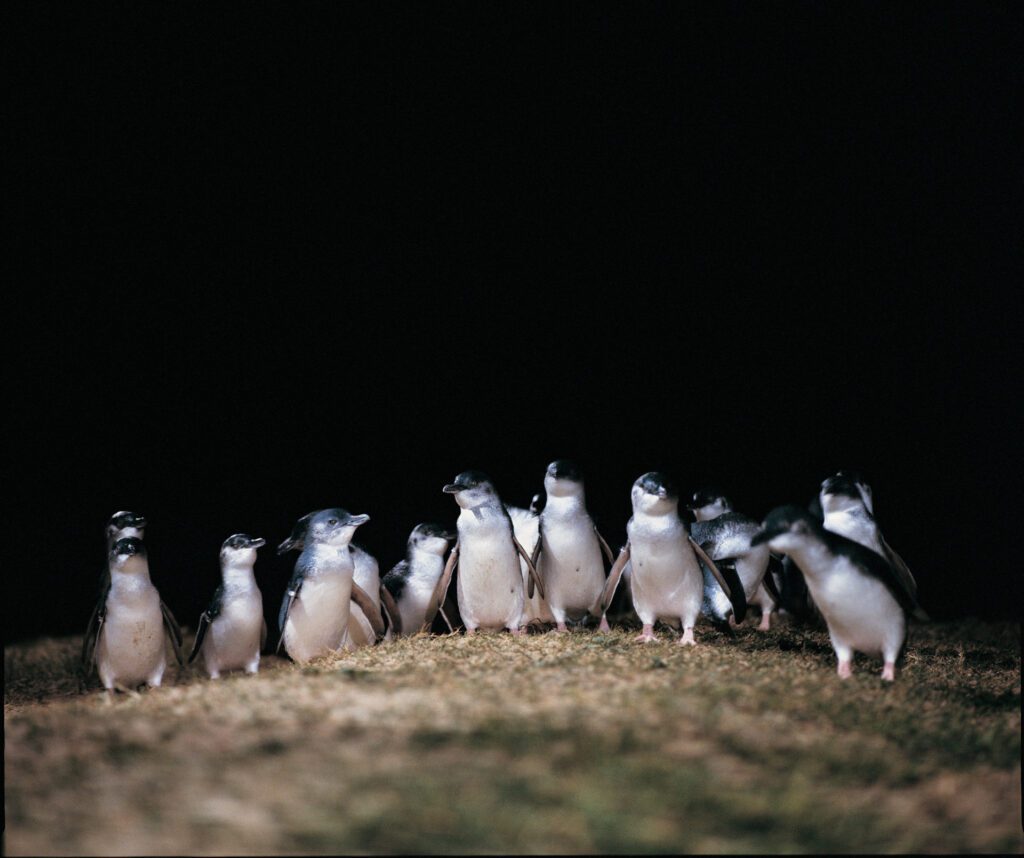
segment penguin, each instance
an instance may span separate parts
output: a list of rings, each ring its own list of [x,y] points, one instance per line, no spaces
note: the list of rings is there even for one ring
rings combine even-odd
[[[545,473],[544,484],[547,500],[539,519],[539,537],[532,558],[545,587],[547,603],[555,620],[557,632],[566,632],[566,620],[579,621],[589,614],[600,620],[599,632],[610,631],[601,601],[606,581],[602,550],[610,565],[614,562],[613,554],[586,510],[582,476],[576,464],[560,458],[550,464]]]
[[[383,635],[384,627],[373,600],[354,580],[355,563],[350,543],[356,528],[370,520],[368,514],[353,515],[340,508],[329,508],[307,514],[298,520],[290,537],[277,546],[279,555],[293,549],[302,549],[281,604],[278,621],[280,635],[277,650],[283,646],[293,660],[300,663],[341,649],[348,634],[351,601],[355,601],[372,624],[376,635]]]
[[[782,506],[770,512],[751,541],[753,545],[765,544],[791,557],[802,572],[814,602],[824,617],[838,662],[838,675],[842,680],[852,676],[853,651],[882,656],[883,662],[882,680],[895,680],[895,664],[906,640],[906,615],[927,619],[914,594],[908,590],[889,564],[875,552],[846,537],[827,530],[807,511],[797,506]]]
[[[823,525],[825,529],[844,536],[878,553],[888,561],[905,588],[916,596],[917,592],[916,581],[904,561],[885,541],[874,517],[871,489],[856,472],[842,471],[822,481],[818,498],[823,514]]]
[[[383,617],[388,620],[388,628],[384,639],[389,640],[400,633],[400,614],[395,603],[383,586],[379,572],[379,564],[376,558],[360,546],[353,543],[351,547],[354,567],[354,582],[367,594],[374,605],[375,616],[379,618]],[[376,636],[374,625],[359,605],[352,605],[347,634],[343,647],[348,650],[353,650],[359,647],[371,645],[375,642]]]
[[[457,601],[467,635],[473,635],[478,628],[496,630],[506,628],[514,635],[521,634],[525,598],[532,597],[534,588],[544,597],[544,588],[530,557],[515,536],[510,515],[489,478],[479,471],[464,471],[441,490],[453,495],[461,510],[457,521],[458,541],[449,556],[435,595],[434,604],[439,606],[443,603],[453,571],[458,563]],[[529,582],[525,595],[519,557],[526,559],[529,573]]]
[[[658,619],[681,624],[682,634],[678,641],[679,645],[695,645],[694,626],[702,605],[704,585],[698,557],[704,561],[734,604],[734,611],[740,621],[746,615],[742,586],[734,574],[728,583],[714,562],[692,538],[678,513],[679,495],[669,480],[658,472],[647,472],[636,479],[631,490],[633,513],[627,524],[627,541],[610,572],[602,599],[603,608],[607,609],[627,562],[631,568],[630,583],[634,607],[644,627],[636,640],[646,642],[655,641],[654,624]]]
[[[117,540],[108,552],[108,585],[94,609],[96,620],[92,641],[86,640],[86,651],[94,662],[104,688],[111,693],[117,688],[130,690],[142,684],[159,688],[167,665],[164,637],[165,632],[170,640],[179,664],[183,663],[180,642],[170,624],[158,592],[150,579],[146,549],[139,537],[126,537]]]
[[[734,511],[730,500],[718,489],[706,488],[695,492],[687,508],[693,512],[697,520],[690,528],[691,537],[720,565],[731,564],[742,583],[747,604],[757,606],[761,611],[761,622],[756,628],[760,631],[769,631],[772,613],[776,611],[780,600],[777,583],[769,572],[771,557],[768,547],[751,548],[749,538],[760,529],[755,520]],[[705,585],[703,612],[716,621],[728,621],[731,626],[736,624],[731,612],[731,603],[705,566],[703,570]]]
[[[539,544],[540,510],[540,494],[534,494],[529,510],[506,504],[506,508],[512,521],[514,536],[523,547],[536,567],[536,554]],[[535,625],[546,626],[555,624],[555,619],[546,600],[542,597],[539,591],[534,590],[533,595],[524,598],[524,610],[521,626]],[[525,591],[529,592],[529,568],[524,558],[520,557],[520,565]]]
[[[103,610],[110,587],[109,555],[116,543],[123,538],[143,539],[147,521],[144,515],[128,511],[117,511],[109,518],[105,527],[107,560],[101,573],[96,602],[89,619],[83,641],[81,661],[84,674],[88,677],[96,666],[94,649],[103,619]],[[160,608],[165,622],[172,637],[179,663],[182,663],[183,656],[179,654],[183,643],[183,636],[179,625],[169,607],[161,599]]]
[[[396,564],[383,578],[383,587],[394,600],[400,620],[400,634],[409,635],[428,630],[435,613],[433,600],[435,590],[444,570],[446,554],[456,535],[433,523],[420,523],[414,527],[407,541],[405,559]]]
[[[195,640],[188,661],[192,663],[201,650],[206,670],[212,680],[219,678],[221,670],[244,669],[247,674],[257,674],[261,649],[265,645],[267,630],[263,612],[262,594],[255,581],[254,568],[258,548],[265,544],[266,540],[239,533],[227,538],[221,546],[220,557],[222,583],[218,586],[209,605],[200,617]]]

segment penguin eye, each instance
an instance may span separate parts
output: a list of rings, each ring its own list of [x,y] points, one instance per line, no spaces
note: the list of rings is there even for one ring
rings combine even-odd
[[[339,520],[335,518],[331,518],[328,520],[328,524],[333,526],[337,524]]]

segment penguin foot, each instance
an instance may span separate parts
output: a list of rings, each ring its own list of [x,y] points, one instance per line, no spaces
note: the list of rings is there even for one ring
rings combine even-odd
[[[513,628],[509,630],[512,636],[519,637],[525,635],[525,630],[517,627],[518,628]]]
[[[598,632],[603,633],[610,633],[611,631],[608,621],[606,616],[602,614],[600,622],[598,628]]]
[[[653,631],[653,625],[646,625],[645,623],[642,633],[635,638],[634,641],[648,643],[656,641],[656,637]]]
[[[467,627],[466,630],[466,636],[472,636],[475,634],[476,630],[475,628],[471,628]]]
[[[694,638],[694,629],[690,627],[685,629],[683,634],[677,643],[681,646],[698,646]]]
[[[737,622],[734,615],[731,612],[728,617],[728,624],[731,629],[737,629],[742,625]]]
[[[556,623],[555,633],[564,633],[568,631],[567,624],[563,621],[561,621]]]
[[[770,631],[770,623],[771,611],[764,611],[760,622],[756,629],[759,631]]]
[[[838,664],[838,676],[842,679],[849,679],[852,675],[852,661],[840,661]]]
[[[884,663],[883,670],[881,674],[881,679],[885,681],[895,681],[895,663],[888,661]]]

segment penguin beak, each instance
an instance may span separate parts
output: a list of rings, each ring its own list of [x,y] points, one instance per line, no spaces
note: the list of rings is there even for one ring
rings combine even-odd
[[[457,539],[457,533],[448,531],[450,532],[444,532],[443,536],[446,540],[451,541]]]
[[[750,543],[751,547],[766,543],[783,533],[788,532],[786,528],[777,528],[770,531],[766,528],[761,528],[751,539]]]
[[[266,544],[266,540],[263,538],[253,538],[249,540],[249,548],[258,548],[263,546]]]
[[[138,529],[142,529],[146,527],[147,521],[145,517],[140,515],[136,515],[134,527]]]
[[[462,490],[462,486],[455,484],[448,484],[443,487],[442,491],[445,493],[453,494],[457,493]]]
[[[664,488],[659,488],[657,495],[660,499],[665,499],[668,495],[668,491]]]
[[[299,546],[299,542],[291,537],[289,537],[281,543],[278,546],[276,550],[278,555],[281,555]]]
[[[359,526],[369,521],[370,520],[370,516],[366,514],[360,514],[358,515],[350,515],[346,522],[345,521],[346,526]]]

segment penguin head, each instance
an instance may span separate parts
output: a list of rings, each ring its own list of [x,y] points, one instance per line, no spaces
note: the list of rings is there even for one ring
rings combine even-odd
[[[108,540],[113,542],[122,537],[135,537],[142,539],[147,522],[143,515],[128,511],[118,511],[111,516],[106,527],[106,535]]]
[[[548,467],[544,479],[544,488],[549,496],[560,497],[578,495],[582,493],[583,487],[582,475],[575,463],[564,459],[554,460]]]
[[[295,523],[291,536],[278,545],[277,553],[282,554],[290,550],[302,550],[310,544],[325,544],[334,547],[342,547],[349,544],[357,528],[371,519],[365,514],[354,515],[341,508],[329,508],[304,515]]]
[[[456,535],[433,523],[421,523],[416,526],[411,533],[408,542],[408,547],[412,550],[421,550],[442,556],[446,553],[451,540],[455,539]]]
[[[461,508],[469,509],[486,504],[499,502],[497,493],[489,478],[480,471],[471,470],[460,473],[453,482],[444,486],[442,491],[454,495],[456,501]]]
[[[819,493],[819,501],[824,515],[861,509],[866,509],[864,498],[856,480],[847,472],[841,471],[836,474],[827,478],[822,482]]]
[[[685,507],[693,512],[697,522],[713,519],[733,509],[731,502],[722,491],[715,487],[704,487],[694,492],[691,501]]]
[[[648,472],[637,478],[632,487],[631,495],[634,511],[655,515],[667,514],[677,510],[679,497],[675,486],[669,478],[658,472]]]
[[[838,471],[836,476],[842,476],[852,480],[860,493],[865,506],[869,513],[873,513],[873,501],[872,490],[870,486],[865,480],[860,471],[850,469]]]
[[[255,562],[257,549],[265,544],[265,539],[252,537],[246,534],[237,533],[227,538],[222,545],[220,555],[222,565],[248,565]]]
[[[110,565],[113,570],[128,572],[136,571],[146,568],[146,559],[147,555],[145,546],[141,539],[134,537],[122,537],[116,541],[110,550],[109,555]]]
[[[785,505],[772,510],[765,518],[760,529],[750,540],[751,547],[767,543],[772,550],[784,553],[798,549],[818,537],[822,527],[807,510],[795,505]]]
[[[537,515],[541,512],[543,504],[543,497],[541,493],[537,493],[532,497],[529,510],[532,514]]]

